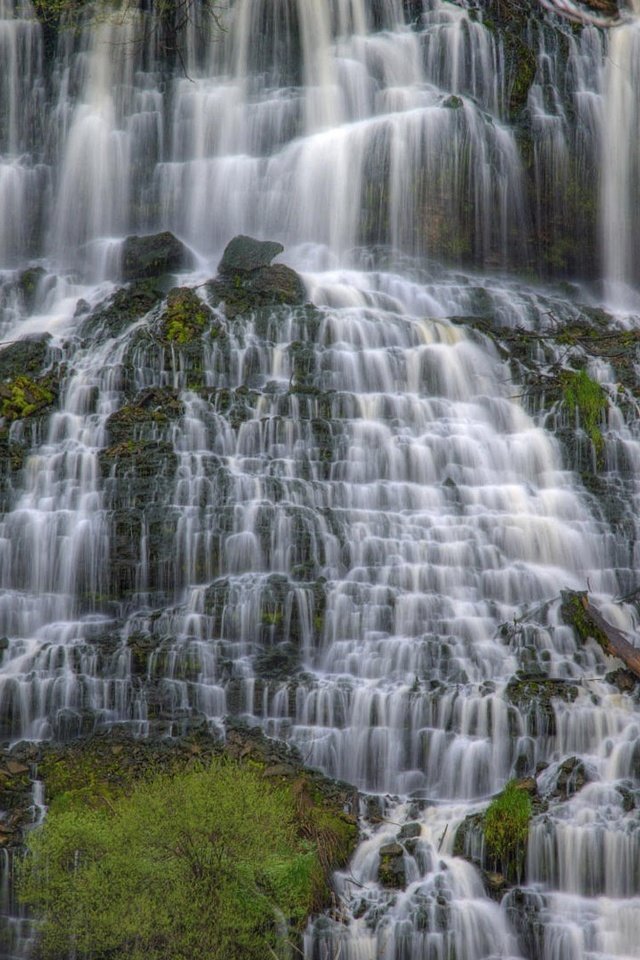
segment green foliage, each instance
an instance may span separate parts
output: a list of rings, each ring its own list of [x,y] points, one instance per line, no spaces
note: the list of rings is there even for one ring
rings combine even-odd
[[[0,386],[0,414],[8,420],[16,420],[33,415],[51,404],[54,399],[54,394],[50,388],[24,375],[20,375],[11,381]]]
[[[315,904],[325,878],[316,844],[300,834],[298,798],[291,784],[277,785],[263,777],[261,769],[219,758],[205,768],[172,775],[160,774],[130,786],[129,795],[117,789],[109,795],[97,782],[89,760],[87,787],[64,792],[68,777],[61,766],[57,785],[52,772],[57,797],[43,826],[31,833],[19,881],[21,897],[40,918],[40,949],[44,958],[66,958],[72,949],[78,958],[116,956],[125,960],[261,960],[277,947],[285,926],[300,927]],[[98,807],[90,798],[101,798]]]
[[[193,290],[186,288],[174,288],[168,294],[166,311],[163,316],[163,335],[166,340],[183,345],[200,336],[212,317],[211,310],[197,295]]]
[[[571,415],[577,411],[584,429],[594,445],[597,456],[601,455],[603,447],[603,440],[600,425],[608,406],[607,396],[603,388],[587,374],[586,370],[571,371],[563,375],[563,398]]]
[[[483,832],[489,854],[499,861],[504,873],[511,873],[514,867],[519,868],[524,860],[529,827],[532,811],[531,800],[526,791],[519,787],[516,781],[512,779],[504,789],[489,805],[483,819]]]

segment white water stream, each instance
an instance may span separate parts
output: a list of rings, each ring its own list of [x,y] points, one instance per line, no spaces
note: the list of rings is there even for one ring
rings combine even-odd
[[[43,34],[28,8],[0,2],[0,263],[6,282],[0,313],[4,340],[46,331],[67,365],[57,410],[40,424],[16,423],[11,436],[29,443],[29,455],[0,516],[0,635],[9,639],[0,664],[0,730],[5,741],[72,736],[117,721],[140,733],[180,733],[195,715],[219,730],[230,712],[260,723],[268,734],[296,742],[307,762],[388,799],[383,826],[370,824],[348,872],[337,878],[343,917],[319,919],[305,938],[307,960],[631,960],[640,944],[640,833],[637,807],[640,768],[638,703],[603,679],[610,667],[596,645],[580,646],[560,616],[560,589],[589,589],[608,619],[633,632],[635,609],[611,601],[637,586],[640,456],[637,423],[612,402],[605,437],[605,482],[624,492],[625,525],[607,525],[539,413],[528,408],[495,341],[455,317],[488,317],[497,329],[545,331],[581,317],[573,296],[508,279],[499,269],[536,266],[536,230],[558,251],[568,221],[578,242],[584,224],[567,198],[600,156],[603,176],[597,221],[605,276],[617,291],[636,285],[638,137],[637,22],[628,22],[607,38],[594,27],[563,34],[564,62],[557,34],[530,26],[537,68],[528,97],[532,152],[527,156],[509,112],[514,69],[499,33],[465,8],[433,0],[410,28],[400,0],[239,0],[224,12],[225,34],[192,29],[182,52],[186,74],[165,74],[151,42],[137,44],[141,16],[132,13],[61,35],[54,63],[45,68]],[[197,283],[212,275],[226,241],[239,232],[281,240],[321,313],[297,310],[229,322],[227,340],[207,343],[203,377],[210,389],[245,388],[246,412],[236,422],[190,388],[189,373],[142,333],[152,320],[102,338],[79,337],[78,298],[97,304],[116,280],[118,239],[170,228],[194,249],[198,266],[183,282]],[[515,775],[538,774],[539,791],[551,795],[563,760],[580,758],[592,781],[533,821],[523,889],[498,903],[488,897],[479,870],[453,853],[455,827]],[[153,441],[170,446],[146,503],[104,461],[109,416],[150,385],[177,389],[183,412]],[[528,710],[510,703],[505,687],[518,669],[575,684],[576,700]],[[404,855],[407,888],[393,893],[377,883],[379,852],[407,819],[420,823],[420,837]],[[255,654],[287,642],[298,650],[304,673],[291,680],[261,677]],[[45,267],[29,311],[10,285],[29,258]],[[146,677],[137,676],[132,651],[140,634],[156,645]],[[589,369],[615,399],[612,369],[603,362]],[[0,956],[26,955],[28,940],[0,946]]]

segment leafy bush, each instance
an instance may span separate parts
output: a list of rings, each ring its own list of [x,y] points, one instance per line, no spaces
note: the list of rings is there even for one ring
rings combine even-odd
[[[72,950],[77,958],[119,957],[141,960],[263,960],[293,928],[301,926],[317,902],[325,878],[315,843],[299,834],[299,806],[291,784],[275,785],[262,777],[262,770],[216,758],[208,768],[171,775],[162,774],[135,785],[130,795],[112,795],[99,807],[74,800],[74,794],[62,794],[51,808],[43,826],[31,833],[19,883],[21,896],[40,919],[40,949],[45,958],[66,958]]]
[[[571,371],[563,375],[564,387],[564,400],[571,414],[577,410],[584,429],[594,445],[597,455],[601,456],[603,445],[603,439],[600,427],[602,419],[608,408],[608,399],[606,393],[600,384],[590,378],[585,369],[578,371]]]
[[[488,853],[499,862],[505,875],[520,871],[524,859],[532,810],[530,796],[513,780],[507,784],[502,792],[491,802],[484,815],[483,830]]]

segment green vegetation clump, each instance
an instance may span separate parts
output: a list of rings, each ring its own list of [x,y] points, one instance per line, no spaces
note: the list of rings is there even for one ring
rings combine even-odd
[[[20,375],[10,381],[0,385],[0,415],[10,421],[21,419],[32,415],[52,404],[54,399],[54,392],[48,387],[24,375]]]
[[[587,374],[586,370],[571,371],[563,375],[563,398],[571,415],[577,411],[584,429],[594,445],[597,455],[601,456],[604,443],[600,427],[604,415],[608,406],[608,398],[603,388]]]
[[[258,763],[240,763],[221,757],[198,769],[158,773],[143,781],[114,784],[107,770],[102,770],[97,782],[92,771],[88,788],[65,790],[65,764],[49,773],[54,796],[45,823],[30,835],[19,881],[20,896],[39,918],[40,955],[45,958],[66,958],[71,950],[78,959],[117,956],[121,960],[262,960],[304,925],[309,914],[323,902],[327,857],[342,840],[333,815],[313,805],[305,778],[274,783]]]
[[[201,335],[207,325],[211,321],[212,315],[211,310],[197,295],[194,291],[188,288],[174,288],[168,293],[166,310],[163,316],[162,329],[164,339],[182,345],[190,342]],[[217,333],[217,329],[212,332]]]
[[[527,792],[518,785],[517,781],[511,779],[504,789],[490,804],[485,813],[483,821],[483,830],[488,854],[500,863],[503,872],[507,875],[519,870],[524,861],[532,808],[531,800]]]

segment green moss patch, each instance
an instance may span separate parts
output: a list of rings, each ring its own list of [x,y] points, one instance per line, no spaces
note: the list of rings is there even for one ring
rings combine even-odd
[[[188,343],[201,336],[204,331],[211,323],[213,316],[211,309],[204,303],[192,289],[186,288],[174,288],[169,293],[167,299],[167,305],[162,317],[161,335],[164,340],[182,345]],[[217,334],[217,328],[213,327],[212,334]]]
[[[25,375],[20,375],[11,380],[0,385],[0,415],[10,421],[26,418],[40,412],[54,403],[55,395],[50,382],[46,380],[36,381]]]

